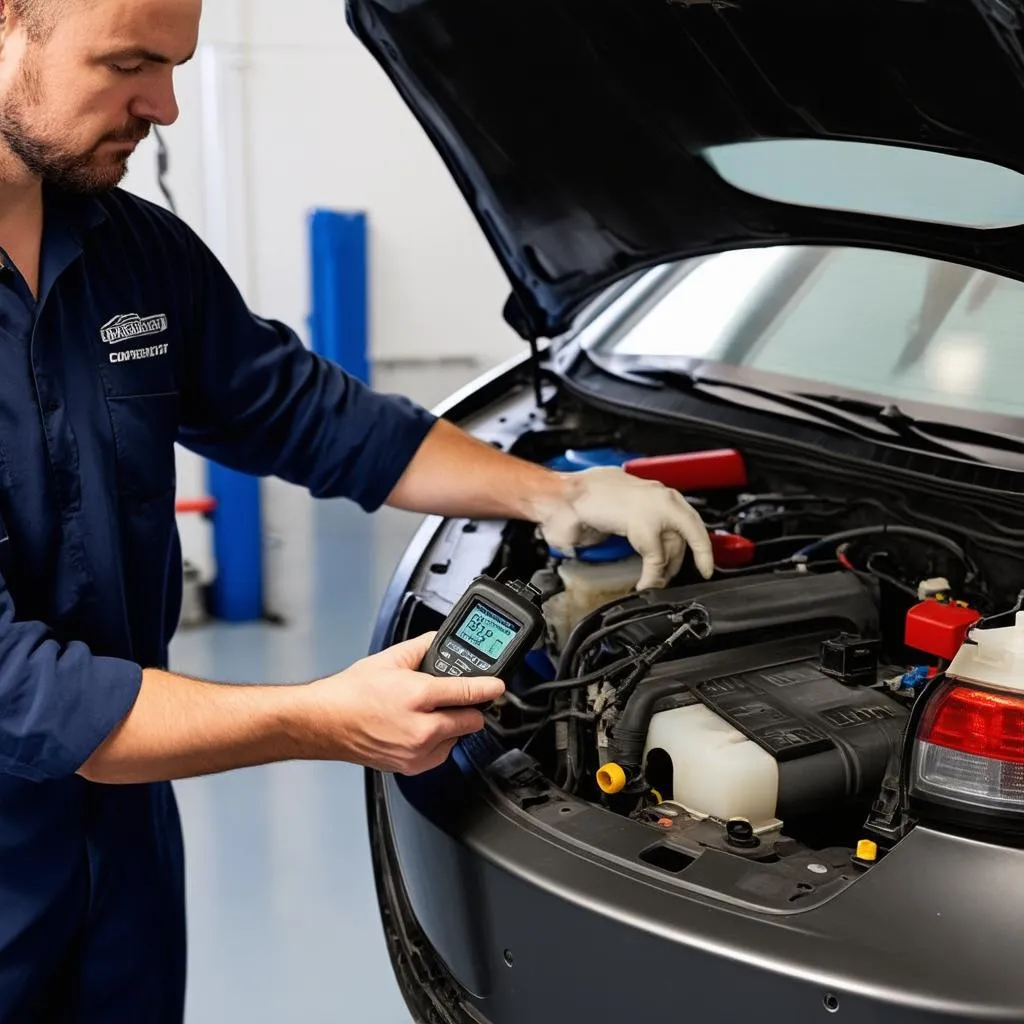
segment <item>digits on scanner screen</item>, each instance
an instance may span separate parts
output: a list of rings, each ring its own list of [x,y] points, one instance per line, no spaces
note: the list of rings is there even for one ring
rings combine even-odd
[[[469,615],[457,631],[456,637],[468,643],[493,660],[497,660],[518,631],[517,625],[477,603],[472,608]]]

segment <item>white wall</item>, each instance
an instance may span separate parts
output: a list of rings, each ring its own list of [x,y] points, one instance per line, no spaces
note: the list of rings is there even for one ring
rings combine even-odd
[[[522,343],[500,318],[508,283],[438,156],[385,77],[345,25],[343,0],[213,0],[205,10],[199,57],[178,73],[181,120],[164,134],[171,152],[170,183],[181,215],[204,236],[232,272],[255,312],[289,323],[307,343],[310,300],[307,217],[315,207],[367,211],[370,235],[370,354],[378,390],[398,390],[430,406],[456,385],[521,349]],[[272,611],[295,618],[308,606],[305,565],[312,559],[309,497],[274,480],[264,485],[268,602]],[[156,200],[155,145],[147,143],[136,155],[126,187]],[[195,523],[182,523],[186,555],[207,566],[208,547]],[[201,490],[202,467],[186,452],[179,459],[182,495]],[[222,171],[224,189],[215,187]]]

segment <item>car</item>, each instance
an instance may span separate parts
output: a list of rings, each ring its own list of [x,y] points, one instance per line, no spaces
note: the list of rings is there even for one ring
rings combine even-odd
[[[1024,892],[1024,347],[1024,6],[965,0],[509,0],[348,0],[347,21],[399,92],[447,165],[511,282],[504,317],[524,338],[524,352],[451,398],[440,412],[492,446],[569,473],[608,464],[679,489],[703,516],[714,543],[716,574],[704,581],[689,560],[665,589],[637,591],[638,557],[622,537],[567,553],[550,549],[531,523],[428,517],[399,561],[378,613],[372,650],[439,627],[476,579],[531,588],[545,629],[476,734],[461,740],[443,766],[417,776],[366,773],[369,830],[381,918],[396,976],[415,1020],[435,1024],[800,1021],[915,1022],[1024,1020],[1024,973],[1016,967]]]

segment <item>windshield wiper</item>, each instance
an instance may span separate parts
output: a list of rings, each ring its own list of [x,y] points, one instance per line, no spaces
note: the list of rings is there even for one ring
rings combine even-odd
[[[655,365],[640,364],[635,366],[601,366],[608,372],[623,379],[647,386],[664,387],[713,399],[752,410],[768,412],[822,425],[847,430],[862,438],[865,433],[890,441],[900,438],[900,432],[880,418],[874,408],[846,409],[827,401],[818,401],[812,396],[716,378],[702,373],[692,373],[679,369]]]
[[[620,378],[655,387],[667,387],[758,411],[773,413],[838,429],[864,439],[898,444],[926,453],[989,464],[993,463],[993,452],[1003,456],[1002,464],[1011,469],[1024,469],[1024,441],[1008,434],[912,417],[893,402],[875,402],[841,395],[779,390],[746,383],[715,378],[701,372],[655,364],[616,363],[599,363],[604,370]]]
[[[842,395],[828,394],[824,395],[799,393],[799,396],[835,409],[853,412],[861,416],[872,417],[911,439],[919,438],[949,447],[953,447],[969,456],[977,449],[1024,455],[1024,439],[998,431],[975,428],[963,425],[911,416],[894,403],[875,403]]]

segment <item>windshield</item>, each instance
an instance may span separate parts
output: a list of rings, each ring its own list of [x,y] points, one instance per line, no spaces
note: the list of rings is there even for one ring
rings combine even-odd
[[[1024,283],[918,256],[865,249],[785,246],[728,252],[691,261],[665,276],[642,311],[638,310],[595,344],[596,351],[660,359],[683,357],[758,370],[900,400],[959,407],[984,413],[1024,417]]]

